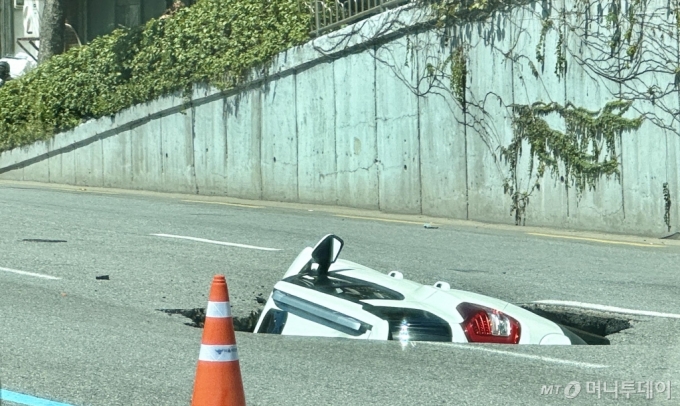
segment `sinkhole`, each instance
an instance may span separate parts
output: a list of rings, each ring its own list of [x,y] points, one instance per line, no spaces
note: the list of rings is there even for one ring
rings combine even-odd
[[[181,315],[192,321],[185,323],[186,325],[198,328],[203,328],[205,321],[205,308],[193,308],[191,309],[156,309],[159,311],[166,313],[170,315],[177,314]],[[241,316],[233,315],[232,317],[235,331],[248,332],[252,333],[254,330],[262,310],[254,310],[245,316]]]
[[[610,345],[610,340],[606,337],[632,327],[630,320],[626,318],[622,315],[599,311],[564,306],[529,303],[520,305],[523,308],[549,320],[561,325],[580,337],[589,345]]]
[[[618,315],[606,312],[562,306],[539,304],[532,303],[519,305],[523,308],[560,325],[582,338],[589,345],[610,345],[610,340],[606,337],[632,327],[630,320]],[[159,311],[171,315],[181,315],[191,320],[183,324],[203,329],[205,320],[205,308],[192,308],[190,309],[156,309]],[[235,331],[252,333],[263,310],[257,309],[244,316],[233,315],[233,322]]]

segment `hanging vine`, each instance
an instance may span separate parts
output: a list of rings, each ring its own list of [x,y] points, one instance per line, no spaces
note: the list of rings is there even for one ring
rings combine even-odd
[[[524,223],[525,209],[534,190],[540,189],[540,183],[547,169],[554,176],[563,175],[566,187],[574,187],[579,199],[585,189],[594,190],[599,179],[603,176],[619,175],[616,140],[622,133],[638,129],[642,123],[642,118],[631,119],[623,117],[633,102],[625,101],[614,101],[606,104],[604,108],[598,111],[590,111],[569,103],[565,106],[555,103],[548,104],[540,102],[529,105],[513,105],[513,141],[506,147],[501,147],[501,155],[510,168],[510,176],[504,184],[505,193],[510,195],[512,201],[511,212],[515,217],[516,224]],[[520,191],[517,174],[524,143],[529,145],[529,176],[534,179],[533,185],[526,191]],[[566,123],[566,131],[562,132],[554,129],[546,122],[545,117],[552,114],[558,114]]]
[[[545,40],[548,32],[553,26],[553,21],[548,19],[547,19],[542,22],[542,27],[538,43],[536,47],[536,59],[543,67],[545,62]]]
[[[571,4],[565,3],[559,10],[544,2],[541,19],[542,24],[535,48],[535,58],[515,53],[516,42],[500,52],[513,63],[526,63],[533,77],[540,80],[545,68],[549,33],[555,29],[554,49],[555,65],[551,70],[558,79],[565,79],[569,62],[577,65],[593,79],[617,83],[620,90],[611,96],[616,100],[607,103],[598,110],[592,111],[568,102],[564,105],[554,102],[538,102],[530,105],[506,104],[494,89],[479,89],[478,94],[497,97],[501,104],[511,110],[513,139],[507,146],[500,145],[500,158],[510,168],[503,185],[505,194],[510,196],[511,212],[517,225],[525,224],[525,214],[533,193],[540,188],[546,174],[558,178],[580,198],[586,190],[594,190],[602,177],[618,177],[620,164],[617,146],[623,133],[639,130],[644,118],[663,128],[663,121],[649,113],[639,116],[630,109],[635,100],[650,100],[670,94],[652,86],[647,89],[638,84],[648,84],[644,66],[655,53],[667,51],[662,45],[664,32],[673,37],[680,28],[680,11],[676,7],[671,29],[661,29],[658,20],[650,28],[647,16],[660,16],[659,10],[648,11],[649,2],[642,0],[629,0],[623,8],[621,0],[594,2],[590,0],[576,0]],[[459,26],[474,21],[494,21],[497,15],[530,2],[519,0],[464,0],[453,2],[446,0],[425,0],[434,10],[437,27]],[[468,75],[467,56],[462,47],[458,47],[437,67],[428,64],[428,75],[438,72],[440,77],[448,76],[443,67],[450,62],[450,92],[466,113],[474,105],[483,117],[471,116],[467,120],[478,131],[486,131],[485,98],[466,100]],[[680,87],[680,65],[667,57],[666,65],[671,65],[670,73],[674,75],[676,88]],[[574,55],[574,34],[581,47],[588,48],[588,56]],[[548,115],[564,122],[564,131],[551,127],[548,123]],[[664,196],[667,208],[670,203],[670,194],[665,187]],[[670,226],[670,212],[668,208],[664,220]],[[661,38],[654,32],[656,27],[662,32]],[[651,47],[653,55],[643,53]],[[598,29],[590,29],[592,24],[598,25]],[[518,23],[518,31],[521,35],[522,26]],[[489,131],[495,131],[490,124]]]
[[[664,207],[664,221],[667,227],[668,232],[670,232],[671,228],[670,220],[671,198],[669,187],[668,183],[666,181],[663,185]]]
[[[454,96],[465,112],[466,102],[466,91],[467,75],[468,73],[467,68],[465,51],[463,46],[460,46],[455,49],[451,55],[451,61],[450,65],[451,77],[450,86]]]
[[[566,74],[567,68],[567,63],[564,51],[564,35],[560,31],[558,38],[558,42],[556,46],[556,64],[554,72],[557,77],[562,77]]]

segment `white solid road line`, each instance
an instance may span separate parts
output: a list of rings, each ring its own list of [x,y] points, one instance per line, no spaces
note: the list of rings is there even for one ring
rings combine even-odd
[[[587,309],[604,311],[609,312],[626,314],[648,316],[652,317],[673,318],[680,319],[680,314],[668,313],[630,309],[604,305],[594,304],[572,301],[550,300],[539,300],[532,303],[542,304],[561,305],[561,306],[582,308]]]
[[[193,237],[175,235],[163,234],[150,234],[155,236],[173,238],[190,240],[200,242],[229,246],[251,249],[267,251],[281,251],[281,249],[263,247],[241,244],[225,242]]]
[[[448,343],[438,342],[418,342],[417,345],[436,345],[445,346],[490,353],[510,356],[544,362],[574,366],[584,368],[608,368],[607,365],[582,362],[542,356],[515,352],[506,351],[467,344]]]
[[[12,269],[8,268],[0,267],[0,271],[2,271],[21,275],[41,278],[53,280],[60,280],[61,278],[48,275],[44,274],[35,273],[24,271]]]

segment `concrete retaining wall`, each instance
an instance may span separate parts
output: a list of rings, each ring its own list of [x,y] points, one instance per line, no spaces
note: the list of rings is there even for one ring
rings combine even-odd
[[[510,198],[503,189],[510,172],[499,151],[514,139],[509,105],[556,101],[598,110],[619,91],[616,84],[593,75],[574,61],[590,55],[576,34],[566,36],[568,71],[562,78],[552,73],[559,30],[548,31],[544,66],[536,61],[536,48],[545,16],[540,2],[495,15],[489,21],[465,23],[444,33],[423,26],[432,19],[426,10],[407,7],[387,12],[278,55],[265,77],[254,72],[252,81],[241,89],[225,93],[197,85],[189,104],[176,94],[122,111],[116,116],[90,121],[53,139],[0,154],[0,177],[6,179],[229,196],[245,198],[328,204],[492,222],[513,223]],[[602,179],[595,191],[586,191],[580,201],[560,178],[546,174],[525,212],[526,224],[655,235],[667,234],[662,186],[668,181],[673,200],[680,186],[678,132],[646,122],[638,132],[623,135],[617,147],[621,165],[621,179]],[[427,66],[440,64],[459,44],[467,47],[466,114],[446,84],[448,79],[432,82],[426,77]],[[672,128],[673,117],[657,111],[650,102],[637,102],[638,112],[653,111]],[[516,179],[519,188],[526,188],[534,181],[521,169]],[[554,129],[564,130],[564,120],[550,116],[545,119]],[[658,74],[647,79],[662,86],[675,78]],[[670,209],[672,232],[679,224],[677,203]],[[675,111],[679,108],[677,91],[664,99]],[[677,40],[669,37],[667,47],[679,56]],[[522,155],[520,169],[528,168],[528,154]],[[555,10],[565,5],[564,0],[550,2]],[[529,60],[542,71],[534,77]]]

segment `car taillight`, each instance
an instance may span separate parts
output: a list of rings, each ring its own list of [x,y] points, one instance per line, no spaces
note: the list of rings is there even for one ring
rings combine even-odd
[[[511,317],[497,310],[475,304],[467,303],[461,303],[457,309],[464,319],[461,325],[469,342],[511,344],[518,344],[520,337],[520,325],[518,321]]]

